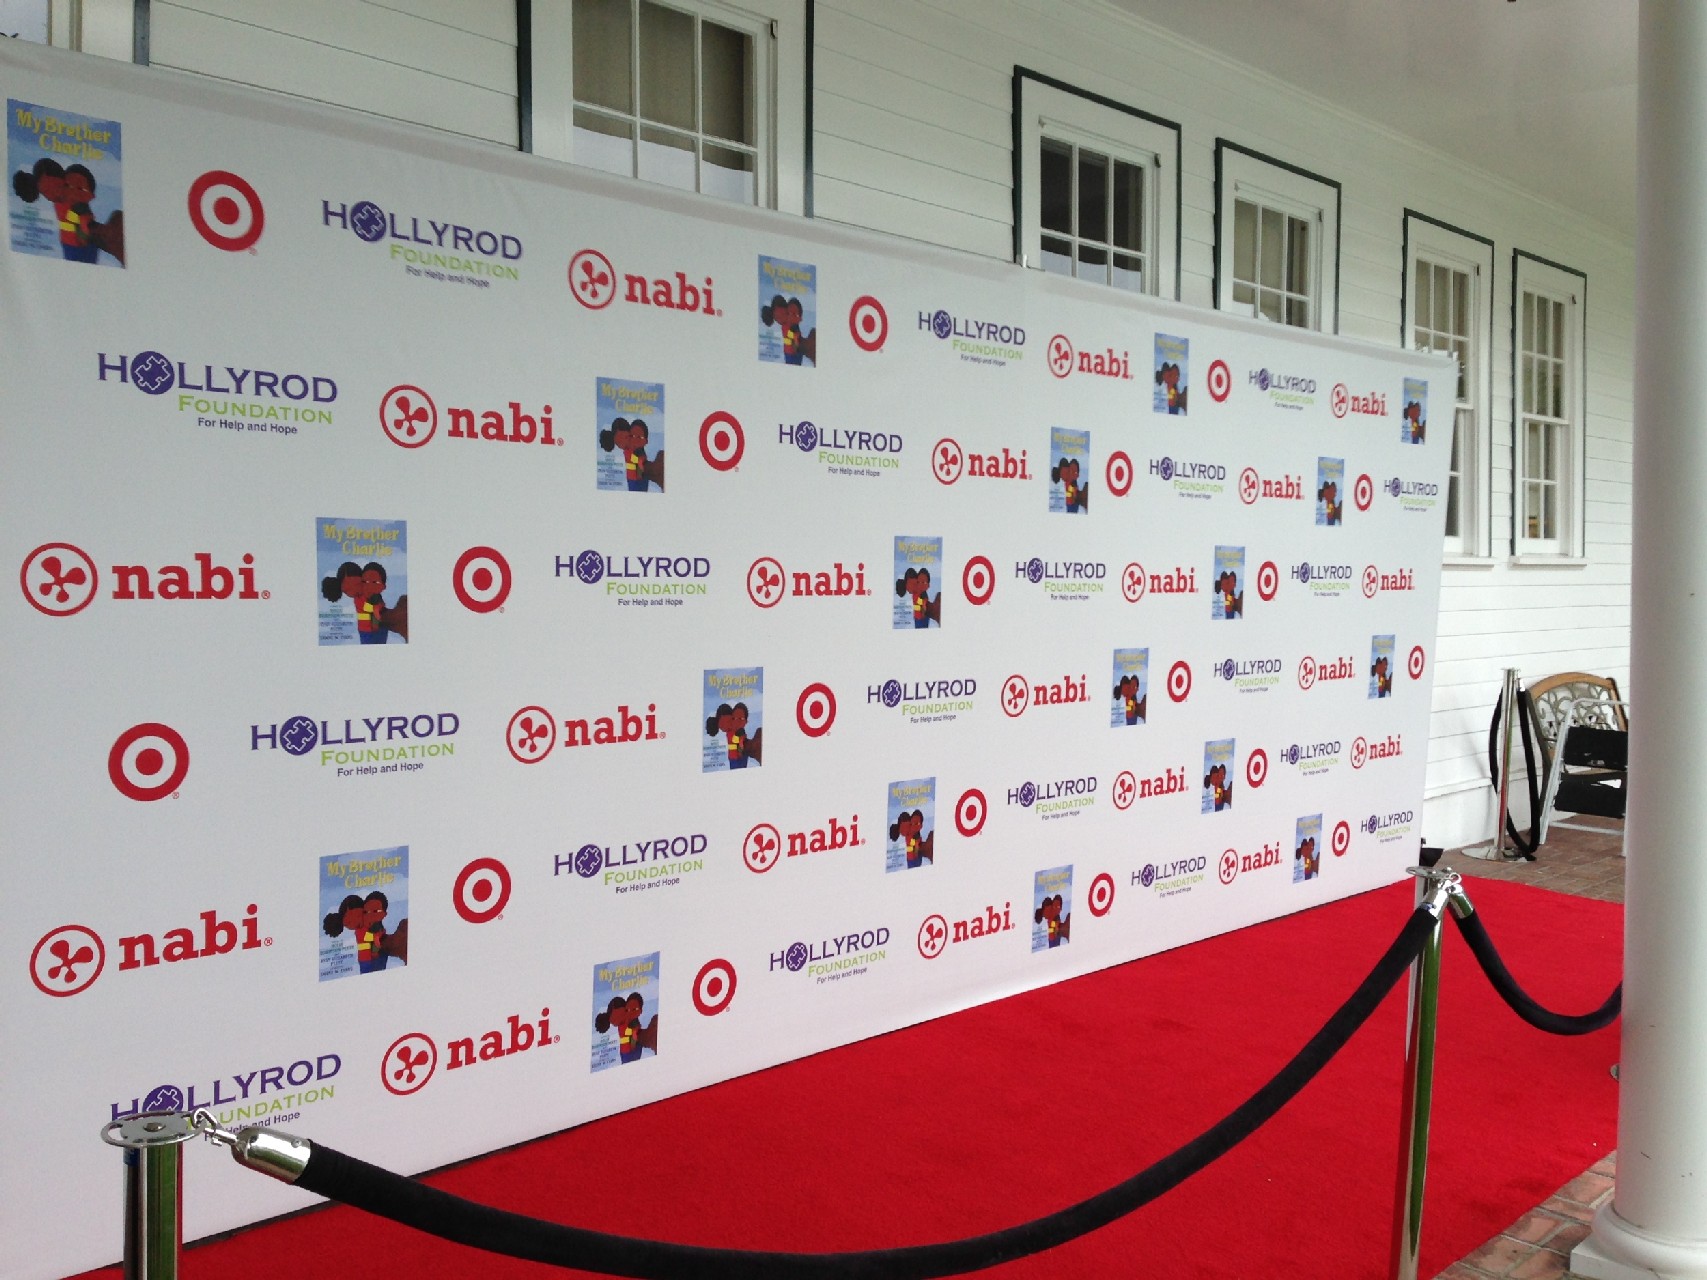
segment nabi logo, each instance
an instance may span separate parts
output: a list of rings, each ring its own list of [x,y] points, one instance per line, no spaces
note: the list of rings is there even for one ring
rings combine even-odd
[[[537,415],[525,410],[521,402],[512,400],[505,410],[450,407],[446,410],[449,423],[448,438],[512,443],[560,446],[565,442],[555,435],[551,405],[546,403]],[[383,396],[380,408],[380,422],[387,437],[402,448],[421,448],[433,438],[439,425],[439,411],[431,395],[413,384],[397,384]]]
[[[251,902],[239,922],[221,920],[217,910],[202,911],[198,918],[199,929],[193,926],[168,929],[162,934],[141,932],[119,938],[120,972],[272,946],[273,938],[259,936],[257,906]],[[99,934],[83,925],[64,925],[43,935],[32,952],[30,966],[32,981],[45,994],[60,997],[75,995],[91,986],[105,968],[106,948]]]
[[[236,569],[215,563],[211,552],[197,552],[192,555],[193,565],[165,564],[153,569],[141,564],[114,564],[110,569],[113,580],[112,599],[120,601],[152,600],[207,601],[271,599],[271,592],[256,587],[253,553],[244,553]],[[20,584],[26,599],[37,611],[52,617],[67,617],[86,608],[98,593],[100,576],[91,556],[73,543],[53,542],[40,545],[27,555],[20,570]]]
[[[678,270],[669,275],[650,278],[642,274],[623,274],[619,285],[615,268],[603,253],[586,247],[573,255],[568,266],[568,283],[575,300],[590,310],[604,310],[617,298],[620,289],[625,303],[665,310],[715,316],[723,314],[713,301],[713,277],[705,276],[702,283],[690,282],[685,272]]]
[[[870,595],[865,578],[865,565],[860,561],[850,573],[839,560],[827,570],[786,572],[778,560],[769,556],[756,559],[750,566],[747,578],[747,592],[752,603],[763,609],[775,607],[785,596],[804,597],[849,597]]]

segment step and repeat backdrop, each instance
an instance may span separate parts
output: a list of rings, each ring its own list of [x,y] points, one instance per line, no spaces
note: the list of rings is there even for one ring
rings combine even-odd
[[[0,507],[16,586],[0,606],[7,666],[0,951],[11,1159],[0,1174],[0,1270],[33,1278],[112,1260],[120,1246],[120,1160],[95,1131],[134,1110],[207,1106],[222,1123],[275,1122],[406,1171],[434,1166],[805,1054],[1399,880],[1418,847],[1455,373],[1441,361],[1312,336],[598,176],[212,85],[3,44],[9,182],[0,282]],[[303,1194],[192,1154],[185,1225],[191,1237],[302,1206]]]

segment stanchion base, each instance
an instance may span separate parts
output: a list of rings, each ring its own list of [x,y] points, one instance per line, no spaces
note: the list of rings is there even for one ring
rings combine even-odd
[[[1597,1211],[1590,1236],[1573,1250],[1569,1264],[1572,1273],[1590,1280],[1707,1280],[1707,1238],[1692,1241],[1658,1238],[1642,1233],[1618,1216],[1609,1203]]]

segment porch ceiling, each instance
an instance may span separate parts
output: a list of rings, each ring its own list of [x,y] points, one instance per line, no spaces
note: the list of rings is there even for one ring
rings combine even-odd
[[[1637,0],[1113,0],[1117,5],[1180,36],[1275,76],[1584,215],[1633,240],[1635,225]]]

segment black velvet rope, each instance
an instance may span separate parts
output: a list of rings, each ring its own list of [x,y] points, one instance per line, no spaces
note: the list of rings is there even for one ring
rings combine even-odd
[[[1522,990],[1505,966],[1483,924],[1479,912],[1465,917],[1454,917],[1466,942],[1496,991],[1519,1017],[1539,1030],[1558,1035],[1581,1035],[1604,1028],[1617,1018],[1621,1011],[1622,986],[1621,981],[1601,1006],[1587,1014],[1576,1016],[1558,1014],[1543,1007]]]
[[[317,1144],[296,1186],[455,1242],[514,1257],[605,1274],[660,1280],[772,1280],[783,1277],[888,1280],[918,1280],[975,1271],[1045,1250],[1103,1226],[1153,1200],[1208,1165],[1260,1127],[1314,1077],[1364,1023],[1421,952],[1437,921],[1420,907],[1355,992],[1278,1074],[1220,1122],[1131,1178],[1077,1204],[1023,1224],[976,1237],[921,1246],[832,1254],[781,1253],[711,1248],[622,1237],[534,1219],[468,1201]]]

